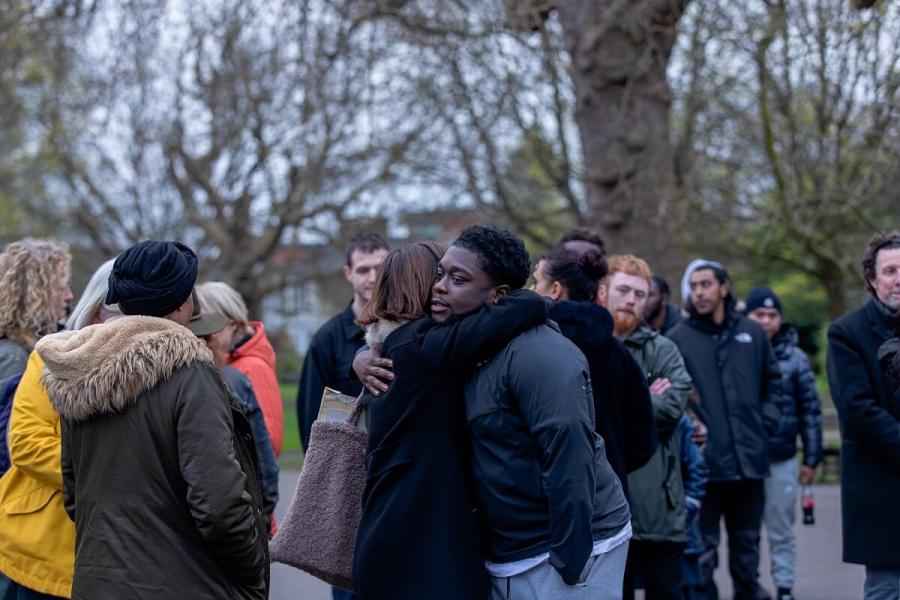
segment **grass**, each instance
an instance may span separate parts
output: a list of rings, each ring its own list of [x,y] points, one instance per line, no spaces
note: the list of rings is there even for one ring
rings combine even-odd
[[[279,466],[283,469],[298,469],[302,466],[303,458],[296,408],[297,384],[281,384],[280,389],[283,403],[284,419],[284,431],[282,445],[282,452],[279,458]]]

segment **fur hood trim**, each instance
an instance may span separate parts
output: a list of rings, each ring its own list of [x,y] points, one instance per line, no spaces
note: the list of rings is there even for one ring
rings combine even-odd
[[[133,405],[141,394],[167,379],[178,369],[196,362],[214,363],[212,354],[206,344],[186,328],[172,321],[154,317],[140,316],[124,316],[101,324],[74,331],[68,331],[46,336],[37,343],[36,349],[45,364],[43,381],[55,410],[63,418],[81,422],[97,415],[118,413]]]
[[[385,339],[392,333],[410,321],[408,320],[402,320],[394,321],[385,319],[381,319],[366,327],[365,341],[369,347],[379,351]]]

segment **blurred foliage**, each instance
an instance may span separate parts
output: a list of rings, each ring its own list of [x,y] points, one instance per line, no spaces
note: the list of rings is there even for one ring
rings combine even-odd
[[[280,468],[298,469],[302,466],[303,454],[300,438],[299,427],[296,410],[297,383],[286,384],[282,383],[280,387],[283,403],[284,427],[282,442],[282,453],[278,460]]]
[[[735,281],[735,294],[742,299],[755,286],[769,286],[778,296],[782,303],[784,320],[799,328],[817,327],[828,319],[828,305],[825,291],[819,282],[809,275],[786,267],[779,267],[757,265],[752,266]]]
[[[276,371],[279,381],[292,382],[298,381],[303,362],[303,357],[296,352],[294,343],[289,333],[283,329],[278,329],[266,332],[272,344],[276,354]]]
[[[523,235],[532,260],[553,246],[562,235],[577,221],[549,174],[560,170],[560,159],[535,127],[525,132],[520,143],[510,154],[503,175],[517,213],[530,215],[531,228]],[[497,215],[502,223],[514,229],[516,224],[504,218],[505,211],[500,210]]]
[[[679,155],[677,167],[683,185],[687,218],[684,224],[692,249],[761,271],[779,273],[786,270],[806,274],[823,288],[830,318],[836,317],[855,305],[860,279],[858,260],[867,238],[879,229],[896,226],[900,169],[900,131],[896,125],[900,102],[900,46],[893,42],[900,36],[900,8],[887,2],[872,11],[858,12],[842,0],[777,0],[770,2],[725,3],[695,2],[684,21],[684,32],[671,75],[676,92],[675,117]]]

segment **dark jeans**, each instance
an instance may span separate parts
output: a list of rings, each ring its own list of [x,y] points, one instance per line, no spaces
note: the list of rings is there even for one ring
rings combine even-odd
[[[353,593],[334,587],[332,589],[332,594],[333,600],[355,600]]]
[[[681,600],[684,543],[671,542],[656,542],[631,540],[626,567],[623,596],[625,600],[633,600],[638,581],[642,582],[646,600]]]
[[[735,481],[709,481],[701,509],[700,524],[706,551],[701,559],[704,581],[704,599],[709,600],[718,600],[718,594],[713,575],[718,563],[718,548],[720,537],[720,520],[724,517],[728,541],[728,564],[734,587],[734,600],[756,600],[760,595],[758,576],[760,530],[764,506],[764,480],[739,480]]]
[[[11,580],[0,572],[0,600],[63,600],[59,597],[45,594],[31,590]]]

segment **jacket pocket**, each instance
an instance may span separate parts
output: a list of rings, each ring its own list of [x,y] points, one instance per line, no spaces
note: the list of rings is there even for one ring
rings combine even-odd
[[[36,512],[44,508],[59,491],[48,487],[40,487],[20,496],[11,499],[7,499],[3,504],[2,508],[5,513],[9,515],[28,514]]]
[[[578,587],[587,587],[590,578],[598,563],[600,562],[602,555],[592,553],[592,555],[588,557],[587,561],[575,585]]]
[[[366,461],[367,469],[367,478],[372,479],[377,478],[392,470],[413,463],[412,439],[403,439],[383,446],[378,447],[369,454]]]

